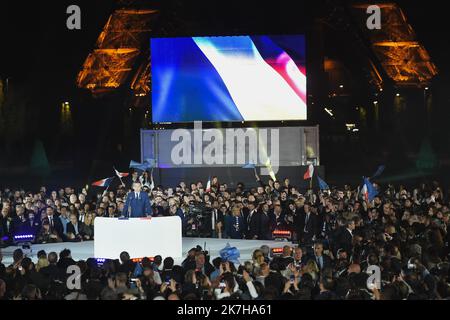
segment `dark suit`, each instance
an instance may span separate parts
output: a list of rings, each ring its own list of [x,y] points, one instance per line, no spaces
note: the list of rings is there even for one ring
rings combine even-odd
[[[212,209],[211,212],[211,216],[208,218],[207,223],[207,227],[210,231],[211,230],[213,237],[217,237],[216,228],[216,224],[219,222],[221,222],[223,226],[224,222],[224,219],[223,214],[220,210],[216,209]],[[214,226],[213,223],[213,218],[214,220]]]
[[[208,276],[208,278],[215,269],[209,262],[205,262],[204,266],[203,266],[202,270],[196,270],[196,264],[195,260],[187,263],[186,264],[184,268],[186,270],[184,271],[193,270],[199,271]]]
[[[271,212],[269,216],[270,218],[271,231],[273,231],[277,229],[282,230],[280,229],[284,229],[285,225],[284,215],[282,212],[278,217],[274,214],[276,213]]]
[[[59,217],[55,215],[54,214],[51,220],[47,215],[47,218],[45,219],[48,219],[50,224],[50,230],[51,232],[56,231],[57,235],[62,239],[66,238],[65,237],[64,233],[64,229],[61,221]]]
[[[44,276],[44,277],[50,281],[62,279],[64,276],[63,272],[55,265],[53,264],[51,264],[46,267],[44,267],[38,271]]]
[[[75,230],[75,226],[71,223],[73,222],[69,222],[66,227],[66,232],[67,234],[70,233],[74,234],[76,236],[83,236],[83,231],[84,225],[82,222],[78,222],[77,226],[77,230]],[[77,231],[79,232],[76,232]]]
[[[147,193],[141,191],[137,197],[134,191],[128,194],[125,204],[124,209],[123,215],[126,217],[139,217],[152,216],[152,211],[148,195]]]
[[[353,248],[353,246],[352,241],[353,237],[349,230],[348,231],[346,227],[342,227],[339,231],[336,237],[336,242],[335,249],[336,251],[341,248],[345,249],[349,256],[350,255],[351,255]]]
[[[260,213],[255,209],[251,212],[249,212],[245,218],[247,229],[247,239],[253,239],[254,237],[259,235],[260,229]]]
[[[226,215],[225,218],[225,227],[226,235],[232,239],[241,239],[243,238],[245,225],[244,220],[241,216],[238,217],[234,217],[230,215]]]
[[[267,240],[272,239],[271,228],[271,223],[269,213],[266,214],[260,211],[259,216],[259,228],[258,239],[261,240]]]
[[[35,236],[39,233],[41,225],[40,224],[37,218],[32,219],[34,220],[27,220],[26,224],[23,227],[26,233],[35,235]]]
[[[18,217],[19,216],[15,216],[12,220],[12,233],[17,234],[25,234],[27,230],[26,229],[27,223],[27,219]]]
[[[297,216],[297,220],[295,224],[297,227],[297,233],[302,244],[311,244],[313,241],[313,237],[318,235],[318,227],[319,223],[317,215],[310,212],[308,217],[305,212],[303,212]]]
[[[321,257],[315,256],[314,254],[310,256],[309,256],[307,260],[314,260],[321,271],[326,268],[331,267],[332,267],[333,263],[331,259],[328,255],[322,254],[321,259],[319,258]]]

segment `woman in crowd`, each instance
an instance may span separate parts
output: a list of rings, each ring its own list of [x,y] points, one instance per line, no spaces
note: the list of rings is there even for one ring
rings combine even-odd
[[[83,239],[86,240],[93,240],[94,238],[94,223],[95,215],[91,212],[86,214],[86,217],[83,225],[82,228]]]

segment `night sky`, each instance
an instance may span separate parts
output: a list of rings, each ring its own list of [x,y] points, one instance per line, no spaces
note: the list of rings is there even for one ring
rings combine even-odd
[[[100,156],[99,151],[110,134],[113,141],[119,142],[125,138],[120,136],[123,125],[122,117],[126,108],[122,103],[113,107],[114,96],[97,104],[89,95],[76,88],[75,82],[76,76],[89,52],[94,48],[95,42],[110,14],[116,7],[116,1],[102,0],[14,1],[6,0],[0,2],[0,77],[9,79],[12,86],[20,88],[30,101],[34,110],[31,124],[38,127],[37,134],[16,143],[32,144],[32,140],[38,136],[48,147],[49,160],[64,158],[86,158],[86,154],[98,154],[99,158],[118,157],[125,163],[131,157],[139,157],[138,135],[123,155],[116,154],[113,145]],[[321,11],[321,5],[328,1],[237,1],[181,1],[166,0],[162,1],[143,1],[160,10],[160,18],[155,26],[155,32],[165,36],[247,34],[291,34],[307,32],[311,21]],[[450,39],[447,35],[447,12],[436,3],[402,0],[398,1],[418,37],[430,54],[440,73],[435,82],[435,86],[445,89],[450,83],[450,66],[448,58],[450,54]],[[59,116],[58,109],[61,102],[69,100],[78,108],[73,110],[74,124],[74,136],[69,138],[54,137]],[[71,31],[66,28],[66,7],[72,4],[80,5],[82,12],[82,30]],[[91,174],[96,170],[91,162],[80,161],[79,170]],[[29,155],[22,150],[17,158],[29,159]],[[134,125],[136,134],[139,129],[139,118]],[[443,101],[450,102],[450,97]]]

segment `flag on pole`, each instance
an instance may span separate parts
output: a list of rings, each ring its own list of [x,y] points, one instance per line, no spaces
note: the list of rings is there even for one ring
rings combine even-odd
[[[317,175],[317,177],[319,185],[320,190],[328,190],[330,189],[327,183]]]
[[[249,163],[245,164],[242,168],[247,169],[254,169],[256,168],[255,164],[251,163]]]
[[[380,165],[377,169],[375,173],[372,175],[371,179],[372,179],[381,175],[383,172],[385,168],[385,165]]]
[[[145,159],[143,164],[147,166],[147,169],[154,168],[156,165],[156,160],[152,158],[147,158]]]
[[[141,163],[131,160],[130,163],[129,167],[132,168],[142,171],[146,171],[148,167],[148,164]]]
[[[268,170],[270,177],[275,181],[277,180],[274,172],[272,168],[271,162],[270,158],[268,158],[265,164],[265,165]]]
[[[378,193],[378,192],[368,178],[364,178],[364,183],[361,190],[361,193],[366,201],[369,202],[371,202]]]
[[[113,179],[115,177],[108,177],[110,178],[101,179],[103,180],[96,181],[92,183],[93,186],[104,187],[108,187]]]
[[[314,167],[311,163],[308,167],[307,171],[304,174],[304,180],[311,179],[312,179],[314,172]]]
[[[126,177],[130,174],[128,173],[124,173],[120,172],[114,168],[115,174],[116,172],[117,177],[122,178],[122,177]]]
[[[209,176],[205,191],[207,192],[211,192],[211,180]]]

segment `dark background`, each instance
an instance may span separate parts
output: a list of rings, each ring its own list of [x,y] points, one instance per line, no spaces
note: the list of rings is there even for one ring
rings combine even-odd
[[[407,100],[406,109],[401,113],[394,113],[393,98],[398,89],[388,84],[379,100],[382,108],[379,123],[369,116],[366,125],[357,133],[347,133],[344,123],[358,122],[358,113],[353,106],[360,104],[370,104],[372,91],[361,73],[361,67],[352,59],[357,50],[345,29],[340,29],[338,22],[317,38],[312,26],[319,18],[339,21],[341,13],[350,1],[236,1],[192,1],[166,0],[161,1],[135,1],[134,6],[144,6],[160,10],[159,17],[153,25],[152,36],[222,35],[243,34],[293,34],[306,33],[308,53],[307,73],[308,79],[308,93],[313,96],[308,101],[309,119],[301,125],[320,125],[321,141],[321,163],[326,169],[326,178],[329,183],[359,182],[361,175],[370,175],[380,163],[387,166],[382,182],[390,181],[410,183],[438,178],[445,183],[449,181],[449,158],[450,135],[448,127],[450,101],[449,84],[450,39],[447,35],[447,14],[441,2],[396,1],[404,11],[418,38],[428,51],[440,72],[429,88],[433,97],[431,114],[424,111],[422,90],[404,90],[400,92]],[[129,89],[125,86],[101,98],[93,98],[90,92],[76,87],[76,77],[113,9],[133,2],[105,0],[11,1],[0,1],[0,78],[8,82],[7,100],[16,112],[7,119],[0,115],[3,126],[0,132],[0,188],[7,185],[33,188],[44,183],[53,186],[60,184],[82,185],[112,175],[112,165],[125,172],[131,159],[140,160],[139,128],[151,126],[144,118],[145,108],[129,110]],[[352,84],[348,97],[334,102],[338,115],[332,120],[322,109],[329,101],[319,98],[328,94],[329,89],[315,71],[322,58],[319,53],[340,59],[351,72]],[[82,30],[69,31],[66,27],[66,8],[72,4],[80,5],[82,12]],[[45,174],[32,169],[36,154],[42,155],[42,149],[35,146],[38,141],[42,142],[50,169]],[[61,124],[61,104],[68,100],[71,106],[72,126],[68,129]],[[416,164],[421,159],[432,163],[427,171]]]

